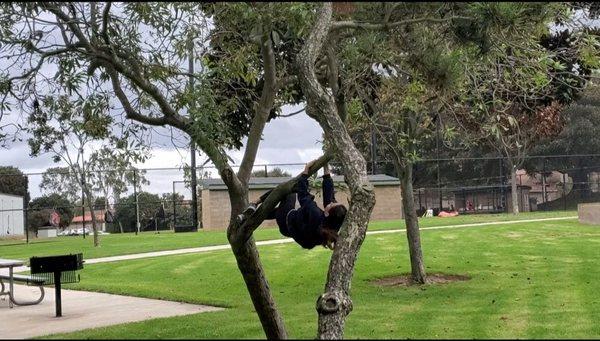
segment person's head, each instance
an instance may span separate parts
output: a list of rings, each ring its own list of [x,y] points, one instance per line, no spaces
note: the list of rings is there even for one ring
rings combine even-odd
[[[347,210],[345,206],[339,203],[331,203],[325,207],[324,213],[325,215],[325,219],[321,228],[321,234],[323,238],[323,246],[328,248],[333,249],[337,240],[339,230],[344,221]]]
[[[344,221],[347,210],[343,204],[335,202],[332,202],[325,207],[324,212],[325,218],[324,225],[328,228],[338,231]]]

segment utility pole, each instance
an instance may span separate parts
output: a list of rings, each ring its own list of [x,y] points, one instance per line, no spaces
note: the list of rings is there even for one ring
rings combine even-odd
[[[198,222],[198,218],[197,193],[197,185],[196,162],[196,151],[195,142],[192,136],[190,139],[191,163],[191,181],[192,203],[192,208],[193,230],[197,231]],[[191,92],[193,88],[193,76],[194,72],[193,53],[193,41],[194,40],[190,39],[188,45],[189,53],[188,60],[189,86]]]
[[[82,176],[81,174],[82,182],[81,186],[82,192],[81,191],[82,213],[82,217],[83,239],[85,239],[86,232],[85,223],[85,196],[84,189],[85,179],[84,174],[82,169]],[[90,213],[93,214],[93,212]]]

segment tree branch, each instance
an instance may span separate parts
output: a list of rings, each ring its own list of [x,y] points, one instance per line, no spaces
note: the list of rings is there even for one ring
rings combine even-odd
[[[303,108],[294,112],[287,114],[281,114],[277,116],[279,117],[290,117],[301,113],[305,111],[306,109],[306,107],[303,107]]]
[[[109,1],[104,8],[102,18],[102,24],[101,35],[107,45],[110,45],[110,43],[107,31],[108,27],[108,18],[112,2]]]
[[[341,21],[333,22],[330,30],[335,31],[346,29],[353,29],[376,30],[380,30],[398,27],[399,26],[418,23],[426,22],[441,23],[456,19],[473,20],[469,17],[457,16],[453,16],[446,18],[430,18],[432,17],[410,19],[389,23],[390,22],[385,22],[381,24],[367,23],[361,23],[353,21]]]
[[[272,43],[270,36],[270,25],[267,24],[263,26],[264,30],[261,41],[261,52],[263,61],[264,75],[264,84],[262,90],[261,97],[256,108],[255,116],[251,124],[245,151],[238,174],[238,177],[243,184],[247,184],[250,177],[264,128],[270,112],[273,107],[276,94],[277,81],[276,76],[276,63]]]
[[[166,118],[164,116],[160,117],[152,117],[146,116],[140,113],[133,108],[127,97],[121,87],[118,76],[117,71],[111,66],[107,67],[107,71],[110,77],[114,92],[121,103],[126,113],[126,118],[134,120],[143,123],[155,126],[163,126],[167,124]]]

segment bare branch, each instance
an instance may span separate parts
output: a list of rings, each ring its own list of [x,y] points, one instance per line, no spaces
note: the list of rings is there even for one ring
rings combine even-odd
[[[238,177],[243,184],[247,184],[251,174],[264,128],[270,112],[272,110],[277,90],[276,67],[276,63],[270,33],[270,25],[267,24],[263,26],[264,30],[261,41],[261,51],[264,67],[264,84],[262,90],[261,97],[256,108],[256,112],[251,124],[245,151],[238,174]]]
[[[459,16],[452,16],[445,18],[434,18],[428,17],[403,20],[395,22],[390,23],[386,22],[380,24],[368,23],[361,23],[353,21],[339,21],[332,23],[331,31],[336,31],[346,29],[353,29],[376,30],[380,30],[387,29],[410,24],[421,23],[425,22],[440,23],[458,19],[471,20],[473,19],[469,17]]]
[[[305,112],[306,108],[307,107],[303,107],[303,108],[297,111],[287,114],[281,114],[277,116],[279,117],[290,117],[299,114],[303,112]]]

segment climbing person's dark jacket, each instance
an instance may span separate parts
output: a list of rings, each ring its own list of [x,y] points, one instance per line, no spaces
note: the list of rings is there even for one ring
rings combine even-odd
[[[309,193],[308,175],[302,174],[297,185],[297,192],[298,200],[300,204],[300,208],[290,212],[288,218],[288,230],[291,236],[298,244],[307,249],[311,249],[318,245],[323,245],[323,239],[320,233],[321,226],[325,218],[324,211],[319,208],[314,200],[314,196]],[[330,175],[323,175],[323,208],[330,203],[335,201],[333,183],[333,181]]]

